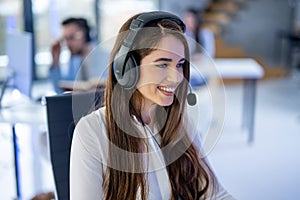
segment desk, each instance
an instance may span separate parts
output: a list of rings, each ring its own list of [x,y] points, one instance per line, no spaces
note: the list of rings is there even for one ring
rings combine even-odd
[[[204,77],[212,78],[233,79],[244,79],[243,99],[243,103],[242,126],[247,128],[249,136],[248,139],[248,143],[252,143],[254,139],[254,127],[255,111],[256,89],[256,81],[264,76],[264,72],[262,66],[257,63],[254,59],[248,58],[219,58],[214,60],[214,65],[212,65],[212,61],[208,62],[207,61],[201,62],[195,62],[195,66],[199,65],[198,69]]]
[[[248,129],[248,133],[249,135],[248,139],[248,143],[252,143],[254,139],[254,124],[255,114],[256,92],[256,84],[257,80],[263,77],[264,73],[263,69],[254,59],[246,58],[241,58],[237,59],[216,59],[215,62],[217,70],[220,74],[221,78],[226,79],[226,78],[235,79],[244,79],[243,102],[242,126]]]
[[[41,104],[34,102],[33,102],[28,99],[29,100],[23,100],[19,103],[6,108],[5,107],[0,109],[0,122],[10,123],[12,127],[13,139],[15,169],[16,187],[17,199],[21,199],[22,194],[21,193],[21,186],[19,181],[20,179],[19,167],[18,150],[17,133],[16,135],[15,127],[17,123],[24,123],[34,125],[46,124],[47,120],[46,119],[46,107]]]

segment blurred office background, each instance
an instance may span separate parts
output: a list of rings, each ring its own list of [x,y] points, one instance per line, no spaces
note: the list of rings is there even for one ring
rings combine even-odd
[[[6,68],[9,64],[9,59],[6,53],[7,33],[16,32],[30,32],[32,36],[32,99],[52,93],[53,89],[49,81],[48,72],[51,62],[50,45],[61,36],[60,21],[71,16],[80,16],[88,19],[92,28],[92,34],[96,43],[106,41],[116,34],[124,20],[130,16],[141,11],[164,10],[172,12],[181,16],[185,9],[191,6],[198,9],[203,21],[203,26],[213,31],[216,41],[216,58],[253,58],[264,68],[264,77],[258,81],[255,112],[254,140],[251,144],[247,143],[247,134],[240,127],[242,108],[243,81],[235,79],[224,79],[226,99],[226,115],[222,135],[215,147],[209,155],[212,164],[221,182],[238,199],[277,199],[300,199],[300,157],[299,153],[300,139],[300,1],[296,0],[188,0],[182,1],[169,0],[0,0],[0,83],[4,82],[7,76]],[[40,133],[48,131],[45,124],[34,125],[18,124],[16,128],[19,143],[21,174],[21,186],[23,199],[29,199],[39,193],[54,190],[53,180],[47,146]],[[16,198],[11,124],[0,120],[0,199],[8,200]],[[199,90],[199,97],[206,98],[206,94]],[[65,53],[66,61],[69,55]]]
[[[50,45],[61,36],[60,22],[64,19],[71,16],[82,16],[88,19],[93,29],[92,34],[95,41],[104,41],[114,36],[125,18],[141,11],[157,10],[158,9],[170,11],[181,16],[185,8],[192,6],[202,12],[202,17],[204,22],[204,26],[209,28],[215,33],[217,41],[217,57],[232,56],[256,56],[261,59],[269,67],[279,66],[288,67],[287,54],[289,44],[288,35],[298,31],[300,24],[299,4],[297,0],[286,0],[286,1],[274,0],[191,0],[180,2],[173,0],[144,0],[140,1],[120,0],[91,0],[83,1],[77,0],[73,1],[65,0],[60,1],[56,0],[0,0],[0,23],[1,27],[0,36],[1,43],[0,48],[1,63],[0,64],[0,81],[5,77],[4,70],[8,60],[5,56],[5,38],[6,32],[16,32],[25,31],[33,33],[34,43],[34,79],[46,79],[48,75],[48,69],[51,62],[51,57],[49,53]],[[222,51],[224,46],[227,51]]]

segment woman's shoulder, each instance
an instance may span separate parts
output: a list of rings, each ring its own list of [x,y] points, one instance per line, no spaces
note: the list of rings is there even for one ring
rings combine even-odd
[[[82,117],[81,118],[79,121],[80,122],[85,121],[98,120],[103,118],[104,117],[105,119],[105,111],[106,107],[102,107],[98,109],[91,112],[87,114]]]
[[[78,131],[83,132],[99,132],[99,130],[105,130],[106,128],[105,108],[106,107],[102,107],[82,117],[78,122],[75,129]]]
[[[107,137],[107,133],[105,115],[105,108],[101,108],[96,110],[85,116],[80,119],[75,128],[73,137],[72,148],[80,148],[90,156],[96,159],[106,160],[106,154],[108,147],[109,141]]]

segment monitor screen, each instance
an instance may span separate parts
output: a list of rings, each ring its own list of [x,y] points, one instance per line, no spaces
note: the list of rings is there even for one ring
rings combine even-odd
[[[9,60],[7,68],[7,73],[8,87],[12,87],[16,89],[21,93],[26,96],[31,97],[32,79],[32,37],[31,33],[25,32],[20,33],[7,33],[6,38],[6,53]]]

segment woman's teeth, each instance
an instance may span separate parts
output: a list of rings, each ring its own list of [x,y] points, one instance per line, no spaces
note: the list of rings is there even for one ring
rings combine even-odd
[[[160,90],[164,90],[163,91],[171,93],[171,92],[175,92],[175,89],[177,88],[173,88],[169,87],[160,86],[158,87]]]

